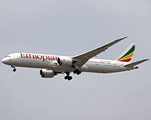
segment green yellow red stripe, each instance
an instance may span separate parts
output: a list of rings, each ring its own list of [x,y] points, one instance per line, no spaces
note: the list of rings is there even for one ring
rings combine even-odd
[[[130,62],[131,59],[133,55],[133,53],[135,49],[135,45],[133,45],[129,51],[125,53],[122,57],[118,59],[118,61],[125,62]]]
[[[119,60],[122,61],[120,60],[125,60],[131,58],[133,55],[133,53],[130,54],[125,57]]]
[[[131,58],[123,60],[118,60],[121,62],[130,62],[131,60]]]

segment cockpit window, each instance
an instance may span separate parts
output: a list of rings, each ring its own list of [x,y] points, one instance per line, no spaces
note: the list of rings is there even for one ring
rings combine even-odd
[[[7,56],[5,57],[12,57],[9,55]]]

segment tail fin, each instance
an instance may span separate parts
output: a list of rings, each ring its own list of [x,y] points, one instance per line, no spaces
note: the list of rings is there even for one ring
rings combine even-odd
[[[134,50],[135,50],[136,43],[131,43],[133,44],[130,44],[126,50],[121,54],[118,56],[116,60],[122,62],[130,62],[132,58]]]

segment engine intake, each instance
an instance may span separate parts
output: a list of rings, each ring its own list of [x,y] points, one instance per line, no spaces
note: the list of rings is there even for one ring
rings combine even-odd
[[[40,73],[41,77],[46,78],[53,78],[55,76],[55,72],[52,70],[43,69],[39,71],[41,72]]]
[[[57,61],[58,63],[58,65],[63,66],[71,66],[73,64],[73,60],[71,58],[67,57],[58,57]]]

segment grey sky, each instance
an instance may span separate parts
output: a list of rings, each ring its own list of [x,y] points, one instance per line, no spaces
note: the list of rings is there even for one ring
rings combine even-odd
[[[113,1],[105,0],[42,0],[28,0],[24,1],[18,0],[0,0],[0,59],[11,53],[20,52],[45,53],[61,55],[68,55],[73,56],[90,50],[119,38],[126,36],[128,36],[128,38],[112,47],[105,52],[100,54],[97,58],[115,59],[129,44],[133,42],[137,43],[137,47],[132,61],[134,61],[146,58],[150,58],[151,45],[151,2],[148,0],[129,0],[125,1],[111,0]],[[0,120],[32,120],[34,119],[39,120],[43,119],[48,120],[52,119],[53,120],[85,120],[112,120],[135,120],[150,120],[151,116],[151,92],[150,61],[146,62],[146,63],[139,65],[140,69],[128,72],[109,74],[101,74],[83,73],[79,76],[73,74],[73,80],[69,82],[64,80],[64,75],[60,75],[56,76],[52,79],[42,79],[39,74],[39,69],[17,68],[16,73],[13,73],[11,68],[1,63],[0,66],[1,73],[0,78]]]

